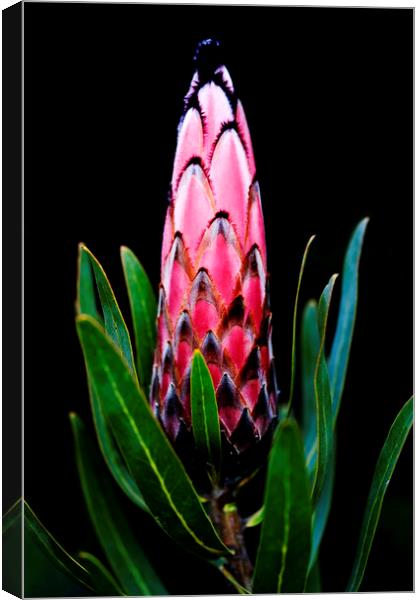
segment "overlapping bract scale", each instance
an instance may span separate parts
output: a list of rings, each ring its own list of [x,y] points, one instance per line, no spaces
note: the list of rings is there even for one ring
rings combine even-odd
[[[264,225],[259,188],[255,178],[255,165],[250,134],[242,104],[237,100],[231,78],[225,66],[216,63],[211,68],[198,66],[185,99],[184,112],[179,127],[171,187],[171,196],[165,223],[162,248],[161,283],[157,324],[158,338],[151,387],[151,404],[169,436],[174,442],[182,429],[188,431],[191,427],[190,392],[189,388],[191,361],[194,349],[200,348],[208,365],[216,391],[221,427],[226,439],[237,452],[244,450],[263,437],[277,413],[276,387],[271,342],[271,320],[267,292],[267,267]]]

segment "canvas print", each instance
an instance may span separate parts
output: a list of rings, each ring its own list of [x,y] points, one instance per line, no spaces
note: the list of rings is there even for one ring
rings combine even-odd
[[[18,498],[12,485],[3,498],[3,589],[21,597],[133,596],[396,591],[413,590],[412,428],[413,424],[412,179],[413,10],[382,9],[26,3],[12,13],[23,20],[23,216],[24,320],[23,489]]]

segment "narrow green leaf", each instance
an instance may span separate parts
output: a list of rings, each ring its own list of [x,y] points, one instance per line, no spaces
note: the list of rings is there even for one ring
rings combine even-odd
[[[320,572],[318,562],[316,562],[309,571],[307,580],[305,588],[305,593],[321,593],[321,583]]]
[[[88,376],[89,393],[91,401],[91,407],[99,445],[103,456],[114,478],[121,488],[132,501],[139,507],[146,512],[150,512],[136,483],[130,473],[115,441],[110,427],[106,421],[103,409],[99,397],[94,388],[91,384]]]
[[[21,497],[3,514],[2,519],[2,535],[6,534],[8,530],[16,525],[16,522],[22,519],[22,509],[23,501]]]
[[[170,536],[190,550],[207,558],[228,552],[218,536],[203,507],[189,477],[154,415],[147,400],[125,361],[98,323],[89,316],[83,315],[77,319],[77,327],[91,381],[104,409],[105,417],[110,424],[115,438],[130,470],[145,500],[157,522]]]
[[[103,462],[93,443],[90,439],[83,422],[76,414],[72,413],[70,417],[75,445],[76,459],[81,484],[90,518],[105,554],[112,568],[125,592],[130,595],[161,595],[166,593],[165,589],[136,539],[115,494]]]
[[[327,522],[331,506],[332,496],[334,483],[335,461],[335,453],[334,442],[333,445],[328,463],[324,483],[320,495],[313,514],[312,529],[312,540],[310,560],[308,569],[311,570],[317,559],[320,546]]]
[[[25,595],[40,595],[44,594],[48,596],[58,594],[68,593],[72,591],[78,595],[82,592],[85,594],[94,591],[88,570],[72,557],[54,538],[39,520],[25,501],[24,506],[25,542],[25,559],[24,563],[25,575],[24,579],[25,585]]]
[[[413,423],[413,396],[404,405],[393,422],[378,459],[369,493],[353,568],[346,591],[351,592],[357,592],[363,579],[369,555],[380,516],[384,497],[401,452]]]
[[[311,511],[310,488],[305,463],[303,445],[298,427],[294,420],[287,419],[279,424],[270,453],[264,499],[265,512],[257,555],[253,583],[253,593],[298,593],[304,591],[310,550],[311,522]]]
[[[153,362],[153,358],[156,342],[156,319],[157,305],[155,295],[148,277],[143,267],[140,262],[131,250],[123,246],[121,249],[121,257],[128,293],[135,336],[137,365],[139,380],[142,386],[147,390],[150,382]]]
[[[3,516],[2,521],[2,589],[15,596],[22,597],[22,527],[23,501],[19,498]]]
[[[76,308],[78,314],[89,314],[97,320],[102,323],[102,317],[98,310],[95,291],[96,285],[92,266],[89,254],[88,252],[84,251],[84,244],[79,245],[78,267],[77,290],[77,297]]]
[[[260,509],[253,514],[246,520],[245,527],[247,528],[251,528],[259,525],[263,522],[264,518],[264,504]]]
[[[197,449],[209,465],[213,466],[213,470],[216,474],[219,473],[221,452],[221,440],[218,410],[214,387],[210,372],[200,350],[195,350],[193,358],[191,372],[191,413],[193,433]]]
[[[225,578],[232,586],[236,591],[238,593],[242,595],[248,595],[252,592],[250,592],[235,579],[235,578],[224,565],[220,565],[217,567],[221,573]]]
[[[312,235],[306,245],[302,260],[299,274],[295,300],[293,318],[292,339],[291,362],[291,374],[289,398],[287,406],[287,414],[289,414],[291,408],[294,390],[295,376],[296,348],[296,337],[297,315],[301,283],[309,249],[316,235]]]
[[[90,573],[92,581],[94,584],[95,590],[102,596],[122,596],[126,595],[121,588],[113,576],[103,564],[101,561],[91,554],[87,552],[79,552],[79,559],[82,565],[86,566]]]
[[[312,448],[316,448],[316,437],[317,431],[315,387],[314,385],[315,369],[319,352],[320,344],[320,339],[318,326],[317,303],[315,300],[310,300],[306,305],[303,312],[301,331],[301,350],[303,413],[303,428],[305,455],[307,456]],[[314,468],[317,453],[313,452],[313,458],[309,466],[310,470]]]
[[[104,270],[99,262],[86,246],[80,244],[80,251],[81,255],[85,254],[89,258],[96,282],[98,292],[103,313],[105,330],[108,335],[114,342],[121,352],[131,369],[135,372],[134,360],[129,333],[116,299],[110,284]],[[81,257],[80,264],[84,265],[85,257]],[[98,320],[90,311],[83,314],[88,314]],[[80,289],[84,287],[79,284]]]
[[[119,449],[113,437],[111,430],[104,417],[103,410],[99,398],[90,382],[88,376],[88,386],[92,412],[99,445],[109,469],[117,482],[130,499],[143,510],[148,511],[148,508],[122,457]],[[97,263],[85,246],[79,245],[78,295],[77,302],[78,314],[84,313],[89,315],[103,324],[102,318],[97,312],[95,294],[95,284],[93,265]],[[101,296],[109,301],[109,305],[105,312],[115,314],[122,332],[126,331],[125,323],[118,318],[119,310],[111,288],[100,265],[98,269],[100,279],[102,274],[102,285],[107,291]],[[125,333],[119,337],[125,338]]]
[[[356,315],[358,292],[358,270],[362,246],[369,218],[365,218],[357,226],[350,241],[344,260],[341,294],[337,325],[331,351],[328,362],[332,394],[332,402],[334,421],[336,420],[344,387]]]
[[[318,305],[318,325],[320,337],[320,347],[314,374],[317,423],[316,456],[315,470],[313,478],[312,499],[314,504],[317,502],[322,489],[327,471],[332,449],[333,433],[333,422],[330,385],[327,363],[324,355],[327,321],[333,288],[337,275],[335,274],[331,278],[321,295]]]

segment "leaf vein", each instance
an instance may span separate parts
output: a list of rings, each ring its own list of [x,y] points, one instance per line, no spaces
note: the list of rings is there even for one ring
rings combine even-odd
[[[172,509],[179,519],[184,528],[197,544],[214,554],[220,554],[219,551],[206,545],[194,532],[189,526],[185,518],[179,510],[174,502],[170,493],[149,450],[142,437],[137,426],[128,409],[123,398],[120,393],[118,388],[110,373],[109,368],[105,365],[104,370],[120,406],[128,420],[139,443],[148,460],[149,464],[157,479]]]

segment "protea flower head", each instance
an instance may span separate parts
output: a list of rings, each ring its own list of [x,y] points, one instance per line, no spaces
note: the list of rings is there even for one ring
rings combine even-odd
[[[199,348],[207,362],[215,387],[221,428],[229,447],[240,453],[257,442],[265,435],[277,413],[277,396],[271,342],[271,315],[268,302],[266,246],[263,217],[250,134],[242,105],[236,96],[230,75],[221,60],[219,42],[205,40],[199,44],[195,58],[196,70],[184,102],[184,110],[179,126],[169,202],[164,229],[161,262],[161,279],[157,327],[158,331],[151,388],[151,403],[169,437],[174,441],[191,428],[190,391],[190,368],[194,349]]]

